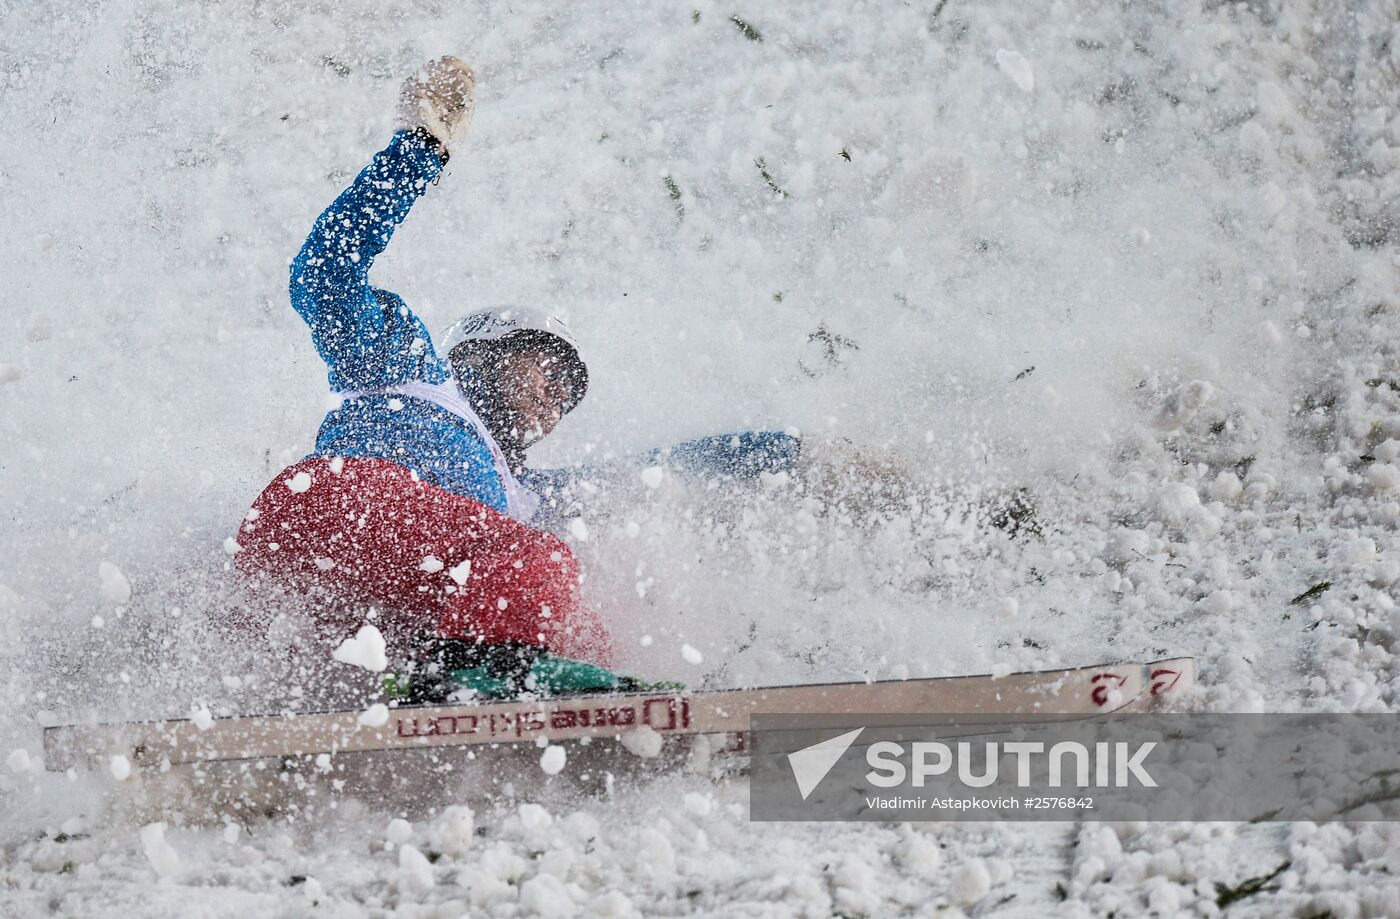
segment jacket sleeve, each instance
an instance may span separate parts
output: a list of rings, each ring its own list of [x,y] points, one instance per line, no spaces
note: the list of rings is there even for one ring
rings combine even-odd
[[[665,465],[681,473],[700,478],[729,476],[740,480],[757,479],[761,473],[774,474],[792,470],[800,454],[800,438],[777,432],[744,432],[699,438],[646,453],[641,459],[644,465]]]
[[[778,432],[744,432],[704,437],[614,461],[543,470],[529,468],[520,477],[523,483],[543,499],[540,521],[559,518],[579,496],[578,485],[583,482],[602,487],[614,485],[650,466],[663,466],[688,479],[702,479],[725,477],[750,481],[757,480],[762,473],[776,474],[793,470],[800,454],[801,438]]]
[[[432,348],[431,337],[422,323],[396,295],[369,287],[368,274],[374,259],[385,249],[393,233],[442,168],[442,162],[426,140],[414,133],[400,130],[391,141],[320,216],[291,266],[290,297],[293,306],[310,327],[316,348],[329,367],[329,382],[334,391],[352,391],[389,386],[412,380],[440,382],[448,378],[448,369]]]

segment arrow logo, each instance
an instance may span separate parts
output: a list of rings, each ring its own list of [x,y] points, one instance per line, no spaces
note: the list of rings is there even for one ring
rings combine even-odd
[[[863,727],[817,743],[789,754],[788,760],[804,802],[816,787],[825,777],[863,731]]]

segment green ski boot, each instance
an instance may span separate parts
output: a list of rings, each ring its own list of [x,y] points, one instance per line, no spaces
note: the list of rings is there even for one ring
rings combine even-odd
[[[535,646],[509,643],[488,646],[460,640],[436,639],[427,649],[426,662],[407,678],[395,676],[384,680],[385,690],[391,697],[413,704],[444,701],[461,690],[470,690],[482,699],[509,700],[528,693],[544,697],[617,692],[664,692],[684,690],[683,684],[666,682],[647,682],[618,674],[595,664],[554,655]]]

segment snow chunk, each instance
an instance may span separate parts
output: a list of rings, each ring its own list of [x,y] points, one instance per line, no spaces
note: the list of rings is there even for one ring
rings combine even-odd
[[[1152,425],[1160,431],[1169,432],[1178,430],[1191,420],[1199,410],[1210,400],[1214,393],[1213,385],[1203,380],[1193,380],[1181,387],[1158,408],[1152,419]]]
[[[1012,597],[1004,597],[999,600],[997,608],[997,612],[1002,616],[1008,618],[1017,616],[1019,612],[1019,604],[1018,600]]]
[[[538,873],[551,875],[562,880],[567,880],[575,862],[575,852],[569,848],[551,848],[538,859]]]
[[[460,856],[469,851],[474,843],[475,836],[474,811],[465,805],[451,805],[444,809],[428,829],[428,840],[433,849],[449,856]]]
[[[1165,517],[1169,520],[1178,522],[1187,518],[1200,508],[1200,499],[1195,489],[1184,483],[1170,483],[1163,488],[1160,500],[1160,507]]]
[[[399,847],[399,869],[401,885],[407,890],[418,893],[424,893],[432,889],[435,883],[431,864],[426,857],[412,845],[404,844]]]
[[[15,748],[8,756],[6,760],[7,767],[14,773],[19,774],[30,771],[33,767],[28,751],[23,748]]]
[[[310,474],[303,470],[298,472],[291,478],[285,481],[287,488],[294,493],[300,494],[308,491],[312,484],[312,478]]]
[[[1236,600],[1231,590],[1216,590],[1201,599],[1197,603],[1198,607],[1209,614],[1222,615],[1230,613],[1236,607]]]
[[[694,792],[687,792],[683,798],[684,806],[688,812],[697,817],[704,817],[709,815],[713,808],[713,801],[710,796]]]
[[[1389,559],[1377,562],[1371,569],[1368,578],[1373,584],[1380,586],[1387,586],[1400,579],[1400,560]]]
[[[422,560],[419,567],[423,571],[430,573],[435,573],[441,571],[445,567],[443,562],[435,556],[429,555]]]
[[[1013,81],[1021,91],[1028,93],[1032,92],[1034,88],[1034,76],[1031,64],[1023,55],[1014,50],[998,49],[995,55],[996,62],[1001,72]]]
[[[467,868],[458,875],[457,882],[467,893],[472,904],[481,909],[498,902],[515,902],[515,889],[504,881],[479,868]]]
[[[549,874],[540,874],[522,884],[520,890],[520,904],[533,915],[548,919],[561,919],[574,915],[576,911],[575,905],[564,882]]]
[[[682,656],[686,662],[692,665],[700,665],[703,661],[703,655],[699,650],[688,644],[683,644],[681,650]]]
[[[346,639],[333,651],[332,656],[334,660],[361,668],[374,673],[384,672],[388,665],[385,640],[379,630],[371,624],[366,624],[360,628],[354,637]]]
[[[1340,559],[1344,564],[1353,565],[1362,565],[1369,564],[1377,560],[1378,556],[1377,545],[1371,537],[1355,536],[1340,549]]]
[[[190,720],[200,732],[209,730],[213,724],[213,716],[207,706],[201,705],[191,710]]]
[[[123,755],[118,754],[110,757],[109,766],[110,771],[114,779],[119,782],[124,781],[130,777],[132,769],[129,760]]]
[[[1208,490],[1212,498],[1222,501],[1232,501],[1239,498],[1243,491],[1242,483],[1235,473],[1228,471],[1222,471],[1211,483]]]
[[[389,709],[384,703],[375,703],[361,713],[358,717],[358,723],[367,727],[381,727],[389,721]]]
[[[662,484],[664,477],[664,469],[659,466],[651,466],[641,471],[640,476],[643,483],[647,487],[651,489],[656,489]]]
[[[466,559],[448,570],[449,577],[460,586],[466,584],[470,576],[471,568],[471,563],[469,559]]]
[[[925,877],[932,877],[936,875],[942,863],[942,850],[926,834],[912,832],[896,846],[895,854],[901,865],[910,872]]]
[[[1113,533],[1105,554],[1105,560],[1116,562],[1131,562],[1148,554],[1152,544],[1152,540],[1149,534],[1141,530],[1125,527],[1117,527]]]
[[[114,563],[104,561],[99,564],[100,591],[104,599],[114,604],[124,604],[129,601],[132,593],[131,585],[121,570]]]
[[[180,861],[178,853],[164,838],[166,827],[164,821],[143,826],[139,831],[139,837],[148,860],[157,874],[166,877],[172,876],[179,871]]]
[[[655,875],[671,874],[675,869],[675,853],[672,845],[665,835],[653,828],[646,828],[636,835],[636,853],[638,861],[649,869]]]
[[[556,775],[562,771],[567,759],[566,751],[562,746],[550,745],[545,748],[540,760],[540,767],[547,775]]]
[[[576,841],[580,843],[586,843],[597,837],[600,831],[600,825],[597,819],[585,812],[579,811],[571,814],[563,820],[563,826],[566,832]]]
[[[1177,914],[1181,906],[1181,888],[1162,879],[1157,879],[1151,886],[1148,895],[1148,906],[1153,914],[1166,916]]]
[[[876,889],[876,878],[874,869],[865,861],[852,857],[845,860],[833,873],[832,880],[835,887],[835,903],[842,914],[873,915],[879,911],[880,899]]]
[[[522,803],[517,810],[523,827],[530,832],[537,832],[549,828],[553,822],[553,816],[543,806],[533,803]]]
[[[385,840],[392,845],[398,846],[409,843],[413,837],[412,825],[406,820],[401,818],[394,818],[387,825],[384,832]]]
[[[235,555],[242,550],[241,545],[232,537],[227,537],[223,543],[223,549],[225,553],[231,556]]]
[[[587,915],[601,919],[621,919],[633,915],[634,911],[631,901],[621,891],[613,890],[595,897],[588,905]]]
[[[526,861],[504,844],[498,844],[483,853],[476,863],[478,868],[485,876],[506,884],[515,884],[525,873],[527,866]]]
[[[1367,470],[1367,479],[1372,489],[1379,493],[1392,493],[1400,489],[1400,467],[1390,463],[1374,463]]]
[[[620,739],[624,748],[638,757],[646,759],[653,758],[660,753],[662,746],[662,738],[655,730],[648,726],[642,725],[633,730],[622,733]]]
[[[586,541],[588,538],[588,527],[581,518],[575,517],[570,523],[568,528],[571,535],[580,541]]]
[[[990,874],[985,864],[979,859],[962,864],[953,874],[947,891],[955,903],[966,906],[976,902],[984,897],[990,892],[991,884]]]

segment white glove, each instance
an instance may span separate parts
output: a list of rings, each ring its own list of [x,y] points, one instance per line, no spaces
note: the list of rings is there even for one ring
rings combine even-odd
[[[445,152],[450,154],[464,135],[474,110],[473,92],[476,78],[470,67],[457,57],[446,55],[429,63],[404,83],[400,96],[399,109],[400,128],[423,128],[437,140]]]

